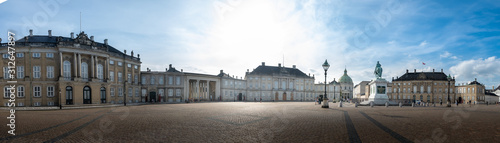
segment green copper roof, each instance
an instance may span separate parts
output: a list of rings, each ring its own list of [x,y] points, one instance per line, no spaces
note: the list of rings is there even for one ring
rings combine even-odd
[[[342,83],[353,83],[352,79],[347,75],[347,71],[345,68],[344,73],[344,75],[340,78],[339,82]]]

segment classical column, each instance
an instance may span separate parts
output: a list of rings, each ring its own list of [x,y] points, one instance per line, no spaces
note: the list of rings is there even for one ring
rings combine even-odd
[[[64,69],[63,61],[62,52],[59,52],[60,62],[60,77],[63,77],[63,67]]]
[[[208,97],[209,100],[213,100],[210,94],[210,81],[207,81],[207,85]]]
[[[78,68],[77,61],[77,55],[75,52],[73,57],[74,59],[74,65],[73,63],[74,67],[74,69],[75,75],[74,73],[75,76],[80,73],[78,71],[77,68]]]
[[[94,55],[91,55],[91,66],[90,67],[91,71],[90,69],[91,73],[91,77],[89,78],[93,79],[95,77],[94,74],[94,68],[95,70],[94,66],[95,62],[94,61]]]
[[[80,69],[79,71],[78,69],[77,76],[77,77],[81,77],[81,58],[81,54],[77,54],[78,60],[77,68]]]
[[[194,98],[197,98],[199,99],[199,92],[200,94],[199,89],[199,80],[196,80],[195,87],[196,91],[195,89],[196,94],[194,95],[198,96]]]
[[[109,80],[109,59],[105,57],[106,59],[105,60],[104,67],[105,65],[103,72],[103,76],[105,81],[107,81],[108,78]],[[139,78],[138,79],[139,81]]]

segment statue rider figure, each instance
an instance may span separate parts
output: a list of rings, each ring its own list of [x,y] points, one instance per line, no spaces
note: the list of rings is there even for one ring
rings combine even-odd
[[[378,60],[377,63],[377,64],[375,68],[374,74],[377,79],[380,79],[382,76],[382,72],[383,70],[380,63],[379,62]]]

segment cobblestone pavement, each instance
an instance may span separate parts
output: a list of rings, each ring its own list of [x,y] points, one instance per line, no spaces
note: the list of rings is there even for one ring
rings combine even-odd
[[[326,109],[311,102],[223,102],[213,103],[165,104],[99,108],[34,111],[16,111],[16,137],[6,133],[10,129],[5,126],[9,120],[5,119],[9,114],[6,110],[0,110],[0,114],[3,118],[0,136],[0,142],[385,142],[500,142],[500,106],[492,105],[479,105],[470,107],[462,105],[449,108],[441,106],[433,107],[403,107],[391,106],[387,108],[383,106],[370,107],[366,106],[355,107],[351,104],[346,104],[340,109],[337,104],[330,103],[330,108]]]

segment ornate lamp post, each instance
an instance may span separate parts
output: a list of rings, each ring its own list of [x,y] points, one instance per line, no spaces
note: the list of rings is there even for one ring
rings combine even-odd
[[[326,89],[327,75],[327,71],[330,66],[327,61],[326,59],[322,66],[325,71],[325,86],[324,95],[322,108],[329,108],[327,95],[326,93]]]
[[[62,100],[61,102],[62,98],[61,100],[62,96],[61,93],[61,89],[59,89],[59,108],[62,109]]]
[[[447,107],[451,107],[450,94],[450,82],[452,78],[451,79],[451,75],[450,74],[447,78],[448,82],[448,98],[447,103],[448,101],[447,106]]]

